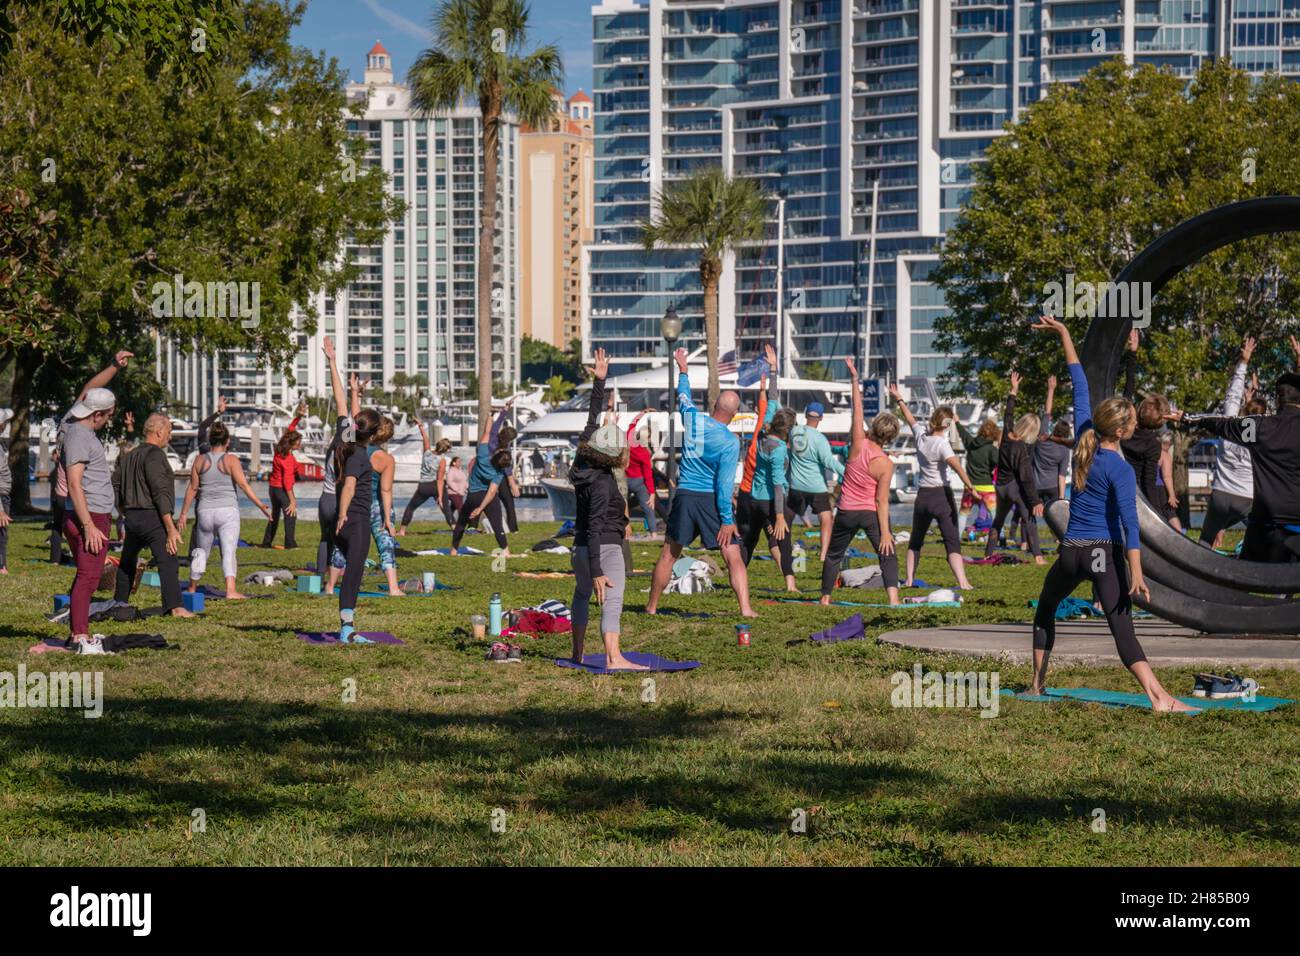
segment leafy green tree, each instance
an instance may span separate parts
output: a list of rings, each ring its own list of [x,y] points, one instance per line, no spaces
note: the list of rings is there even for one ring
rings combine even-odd
[[[1116,60],[1093,69],[1077,86],[1055,86],[1048,97],[1030,106],[1007,135],[994,141],[977,167],[970,199],[948,235],[934,279],[944,290],[949,313],[936,321],[936,349],[958,353],[946,379],[951,386],[978,380],[979,392],[992,401],[1007,394],[1006,374],[1017,367],[1025,377],[1022,395],[1041,400],[1048,374],[1062,375],[1060,351],[1033,337],[1027,327],[1043,307],[1049,283],[1111,281],[1144,246],[1178,223],[1222,204],[1253,197],[1300,192],[1300,88],[1273,76],[1257,81],[1223,61],[1206,62],[1188,89],[1181,78],[1147,66],[1132,68]],[[1150,326],[1142,335],[1142,389],[1166,393],[1177,406],[1201,412],[1220,404],[1242,338],[1249,333],[1262,338],[1255,362],[1265,380],[1288,362],[1285,337],[1300,306],[1300,242],[1292,235],[1246,240],[1221,249],[1168,284],[1153,303]],[[1067,312],[1063,318],[1080,343],[1091,319]]]
[[[553,90],[564,83],[559,48],[549,43],[527,53],[529,8],[524,0],[442,0],[433,15],[434,46],[419,55],[408,74],[413,108],[427,115],[456,107],[465,96],[477,100],[482,120],[483,184],[479,217],[479,242],[477,272],[477,340],[479,344],[476,381],[480,418],[490,415],[492,394],[494,231],[497,219],[501,124],[506,116],[539,128],[553,113]]]
[[[527,382],[546,381],[558,376],[574,384],[578,384],[583,380],[580,359],[576,357],[572,350],[564,351],[544,341],[525,335],[521,338],[520,355],[520,369],[523,380]]]
[[[10,10],[14,28],[0,74],[0,197],[26,192],[35,208],[54,214],[54,234],[43,267],[23,272],[32,290],[54,305],[53,312],[0,310],[0,347],[15,362],[11,401],[15,411],[11,457],[16,474],[25,474],[29,410],[65,408],[77,387],[118,348],[130,348],[140,355],[129,376],[114,383],[122,395],[163,397],[152,368],[153,336],[164,335],[193,349],[254,351],[287,373],[299,346],[292,310],[300,305],[304,331],[316,327],[312,301],[317,291],[336,292],[356,273],[350,264],[337,265],[337,251],[349,235],[361,245],[378,241],[402,205],[385,191],[382,171],[364,167],[364,144],[347,133],[346,77],[331,60],[290,44],[290,33],[305,7],[266,0],[249,0],[241,7],[240,28],[205,55],[213,56],[206,84],[193,88],[174,70],[150,76],[145,50],[66,32],[47,6]],[[260,290],[257,316],[220,318],[162,300],[157,289],[172,286],[177,275],[203,283],[246,282]],[[15,486],[15,508],[28,505],[26,484]],[[6,229],[0,241],[25,241]],[[11,258],[8,246],[0,248],[0,262]]]
[[[801,374],[803,378],[816,381],[831,381],[831,375],[830,370],[826,363],[818,361],[804,363]]]
[[[130,0],[124,3],[113,0],[60,0],[56,4],[42,0],[12,0],[0,9],[0,58],[10,50],[14,36],[30,11],[51,19],[67,34],[94,44],[105,39],[117,53],[129,49],[141,54],[152,78],[166,72],[186,83],[204,84],[209,78],[211,66],[224,54],[226,39],[237,32],[241,24],[239,0]]]
[[[658,213],[641,222],[641,240],[647,251],[663,246],[689,246],[698,250],[700,279],[704,295],[704,317],[706,352],[709,367],[708,396],[710,407],[717,400],[720,389],[717,367],[719,354],[718,329],[718,291],[724,255],[735,246],[760,239],[765,231],[769,202],[755,179],[728,177],[720,168],[709,168],[661,189],[658,199]]]

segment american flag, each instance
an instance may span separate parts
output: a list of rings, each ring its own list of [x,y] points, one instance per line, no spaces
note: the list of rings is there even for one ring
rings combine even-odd
[[[718,363],[718,367],[717,371],[720,376],[734,373],[738,370],[737,351],[733,349],[721,355]]]

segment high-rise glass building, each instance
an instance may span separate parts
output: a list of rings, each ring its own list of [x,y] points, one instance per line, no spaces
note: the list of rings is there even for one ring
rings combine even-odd
[[[368,54],[363,82],[348,85],[349,100],[365,104],[364,115],[347,121],[350,133],[367,141],[366,166],[380,166],[391,177],[390,190],[405,200],[408,212],[376,245],[363,247],[347,242],[340,253],[361,267],[361,273],[336,297],[318,296],[314,304],[319,317],[315,334],[302,333],[292,381],[280,373],[269,371],[259,355],[224,351],[210,356],[183,353],[173,342],[157,342],[157,376],[175,397],[203,416],[214,407],[218,394],[230,402],[291,404],[301,395],[327,395],[330,387],[321,350],[322,336],[334,337],[340,365],[381,388],[391,385],[395,373],[423,377],[436,399],[461,394],[475,373],[479,348],[491,348],[494,378],[517,382],[519,365],[519,127],[513,122],[502,123],[493,281],[491,343],[477,341],[477,249],[483,173],[481,121],[477,107],[469,104],[427,118],[414,115],[407,86],[395,81],[389,53],[377,42]]]
[[[593,8],[595,131],[594,237],[585,259],[589,289],[586,346],[607,348],[618,372],[641,368],[663,350],[657,320],[671,304],[684,319],[688,345],[702,341],[702,300],[692,250],[641,251],[637,229],[660,189],[705,164],[759,179],[775,202],[766,241],[743,248],[725,263],[720,296],[720,335],[723,352],[734,342],[743,360],[775,337],[777,325],[777,198],[783,207],[785,348],[800,372],[816,362],[839,374],[838,359],[867,351],[871,375],[939,375],[949,362],[933,345],[933,321],[945,310],[941,293],[929,280],[942,239],[967,198],[972,167],[995,136],[1054,83],[1073,81],[1109,57],[1163,66],[1189,78],[1205,58],[1228,55],[1246,70],[1300,74],[1300,0],[799,0],[608,0]]]

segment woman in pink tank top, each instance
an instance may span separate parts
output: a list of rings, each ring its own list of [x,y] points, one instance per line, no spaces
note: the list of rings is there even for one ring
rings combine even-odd
[[[864,430],[862,397],[856,367],[851,359],[845,359],[851,379],[853,411],[849,454],[826,560],[822,566],[821,604],[830,604],[847,549],[859,530],[864,530],[877,555],[890,604],[900,604],[898,563],[889,522],[889,497],[894,465],[883,448],[897,437],[900,427],[898,419],[886,411],[872,419],[869,432]]]

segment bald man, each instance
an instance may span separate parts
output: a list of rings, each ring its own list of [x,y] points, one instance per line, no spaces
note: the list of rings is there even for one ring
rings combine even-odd
[[[151,550],[160,575],[163,612],[179,617],[193,617],[182,605],[177,553],[181,542],[181,535],[174,522],[174,477],[163,450],[171,440],[172,428],[169,418],[160,414],[153,414],[145,421],[143,443],[121,455],[113,474],[113,482],[119,509],[124,518],[125,540],[116,579],[115,600],[125,603],[130,599],[139,553],[145,546]]]
[[[656,615],[659,599],[671,579],[673,564],[681,555],[682,549],[698,538],[706,549],[721,549],[743,617],[757,617],[750,605],[746,570],[738,540],[732,501],[740,448],[739,438],[727,428],[741,405],[739,395],[733,391],[722,391],[709,417],[703,417],[695,407],[691,395],[685,349],[679,349],[673,354],[679,370],[677,399],[683,422],[683,448],[677,487],[674,493],[666,531],[665,543],[655,568],[646,613]]]

